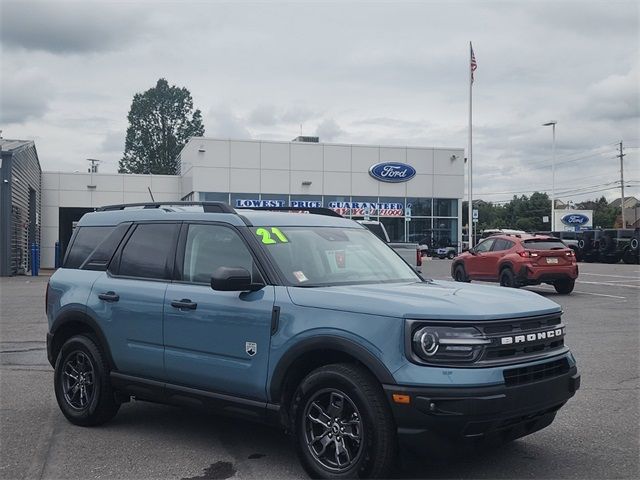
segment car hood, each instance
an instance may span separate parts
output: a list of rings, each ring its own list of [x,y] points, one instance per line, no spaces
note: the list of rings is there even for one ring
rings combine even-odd
[[[559,305],[538,294],[528,291],[488,285],[473,285],[459,282],[439,281],[426,281],[424,282],[302,288],[298,287],[289,287],[288,292],[293,303],[300,306],[385,316],[422,319],[488,320],[542,315],[562,311]]]

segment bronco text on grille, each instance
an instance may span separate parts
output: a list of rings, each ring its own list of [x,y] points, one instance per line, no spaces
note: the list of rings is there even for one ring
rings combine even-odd
[[[513,358],[521,358],[527,356],[537,356],[553,351],[560,354],[564,347],[565,326],[561,323],[561,318],[559,314],[555,314],[534,318],[518,319],[496,322],[481,328],[485,336],[491,339],[491,344],[486,347],[485,352],[481,360],[490,361]]]

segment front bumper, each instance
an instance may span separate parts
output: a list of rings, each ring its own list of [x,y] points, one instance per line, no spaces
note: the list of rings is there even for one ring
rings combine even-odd
[[[486,387],[442,387],[434,388],[385,385],[384,389],[389,401],[397,424],[399,441],[402,446],[417,452],[428,450],[432,452],[445,450],[481,439],[497,438],[502,440],[518,438],[546,427],[553,421],[556,413],[580,387],[580,376],[575,365],[565,373],[556,377],[516,386],[501,385]],[[392,398],[393,393],[410,396],[410,404],[396,404]]]

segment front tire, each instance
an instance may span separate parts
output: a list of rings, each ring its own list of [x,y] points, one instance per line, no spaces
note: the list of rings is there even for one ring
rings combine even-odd
[[[93,426],[102,424],[112,419],[116,414],[120,405],[116,400],[109,379],[109,367],[105,357],[97,343],[93,338],[83,335],[77,335],[67,340],[63,345],[58,355],[55,367],[54,380],[55,395],[60,409],[67,419],[72,423],[82,426]]]
[[[575,284],[575,280],[571,279],[565,279],[567,280],[562,280],[554,282],[554,287],[557,293],[562,294],[569,294],[573,291]]]
[[[333,364],[316,369],[303,380],[296,392],[292,411],[296,449],[303,467],[312,478],[387,478],[396,459],[396,431],[391,411],[380,385],[370,373],[359,366],[348,364]]]
[[[464,266],[462,264],[458,264],[460,265],[457,265],[454,271],[454,280],[458,282],[468,282],[470,281],[467,276]]]
[[[450,260],[454,259],[456,255],[456,253],[452,251],[450,251],[449,253],[448,251],[447,258]]]

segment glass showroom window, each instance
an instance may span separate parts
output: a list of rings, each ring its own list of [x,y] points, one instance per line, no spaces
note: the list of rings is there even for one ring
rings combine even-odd
[[[407,224],[408,233],[407,240],[409,242],[429,245],[429,247],[433,247],[432,234],[432,218],[415,218],[413,216]]]
[[[199,201],[220,201],[224,202],[229,203],[229,193],[209,192],[199,192]]]
[[[404,217],[399,218],[389,217],[380,217],[380,221],[384,226],[391,242],[404,242]]]
[[[456,199],[434,199],[434,216],[439,217],[457,217],[458,213],[458,207]]]
[[[422,198],[408,197],[406,200],[406,206],[411,208],[411,216],[432,216],[432,198]]]
[[[434,226],[434,235],[436,247],[457,246],[458,232],[458,222],[457,218],[434,218],[433,224]]]

